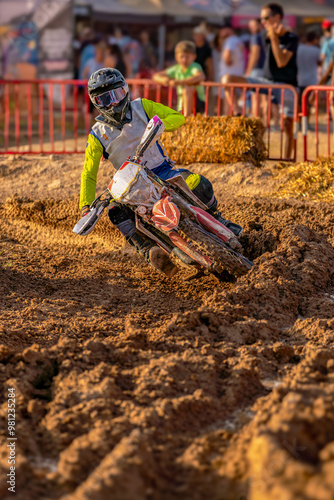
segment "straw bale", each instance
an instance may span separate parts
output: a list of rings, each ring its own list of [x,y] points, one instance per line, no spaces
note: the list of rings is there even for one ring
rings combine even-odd
[[[277,177],[282,177],[282,183],[275,195],[281,198],[286,197],[305,198],[322,201],[334,201],[334,157],[321,157],[314,162],[304,162],[287,166],[283,164],[276,165],[281,170]]]
[[[173,132],[168,132],[163,135],[162,141],[168,153],[172,160],[179,164],[186,165],[196,162],[201,163],[224,163],[249,162],[257,166],[261,166],[263,162],[267,157],[267,152],[263,137],[265,128],[261,121],[257,119],[238,117],[206,117],[199,115],[187,117],[185,125]]]

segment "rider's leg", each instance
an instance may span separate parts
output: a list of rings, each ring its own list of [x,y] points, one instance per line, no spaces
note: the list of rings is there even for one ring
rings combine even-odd
[[[150,264],[157,270],[170,277],[174,276],[178,272],[178,268],[172,262],[169,258],[167,253],[158,246],[149,238],[137,231],[135,224],[134,212],[127,207],[114,202],[111,202],[108,214],[110,220],[120,231],[129,243],[136,248],[137,252]]]
[[[225,225],[237,236],[242,233],[242,228],[241,226],[223,218],[217,208],[218,204],[216,200],[211,182],[205,177],[199,174],[195,174],[186,169],[173,169],[171,164],[167,160],[164,163],[152,170],[156,175],[164,180],[167,180],[180,174],[186,182],[188,186],[195,195],[200,200],[206,205],[214,217]]]
[[[217,209],[218,205],[217,199],[215,197],[212,185],[210,181],[205,177],[199,174],[194,174],[189,171],[185,170],[181,174],[188,186],[197,197],[207,206],[209,210],[215,218],[221,222],[237,236],[241,234],[243,230],[241,226],[223,218],[221,214]]]

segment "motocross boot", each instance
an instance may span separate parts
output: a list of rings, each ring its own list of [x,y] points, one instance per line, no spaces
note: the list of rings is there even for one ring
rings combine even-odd
[[[216,211],[212,212],[213,217],[223,224],[231,231],[237,236],[241,235],[243,231],[243,228],[239,225],[223,218],[221,214],[218,210],[214,210]]]
[[[155,269],[160,272],[164,274],[168,277],[173,277],[179,270],[169,258],[167,253],[153,242],[153,241],[137,232],[135,232],[128,240],[130,244],[134,246],[139,254]]]

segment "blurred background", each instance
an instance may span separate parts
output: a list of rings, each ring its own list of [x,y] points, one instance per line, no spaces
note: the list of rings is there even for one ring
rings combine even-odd
[[[174,62],[174,48],[177,42],[183,39],[193,39],[193,28],[200,24],[205,25],[207,41],[212,44],[221,24],[227,20],[231,22],[237,33],[243,39],[246,49],[250,38],[248,23],[251,19],[259,17],[261,8],[265,2],[257,0],[95,0],[0,0],[0,77],[7,79],[26,79],[45,78],[60,79],[83,78],[87,60],[95,59],[95,67],[116,60],[118,64],[124,64],[127,77],[150,77],[152,71],[166,67]],[[302,37],[308,31],[316,29],[322,35],[321,24],[325,18],[334,20],[334,0],[279,0],[286,13],[285,22]]]

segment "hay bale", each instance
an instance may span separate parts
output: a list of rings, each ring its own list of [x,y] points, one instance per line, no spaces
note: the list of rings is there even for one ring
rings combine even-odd
[[[282,163],[275,166],[280,170],[278,178],[282,177],[282,183],[275,195],[281,198],[291,197],[325,201],[334,201],[334,157],[320,157],[314,162],[304,162],[288,166]]]
[[[186,118],[186,123],[179,129],[171,133],[165,133],[161,139],[168,153],[172,160],[179,164],[185,165],[196,162],[211,163],[224,163],[249,162],[259,167],[267,157],[267,152],[263,137],[265,131],[265,127],[259,119],[246,118],[240,117],[206,117],[199,115],[195,117],[191,116]]]

